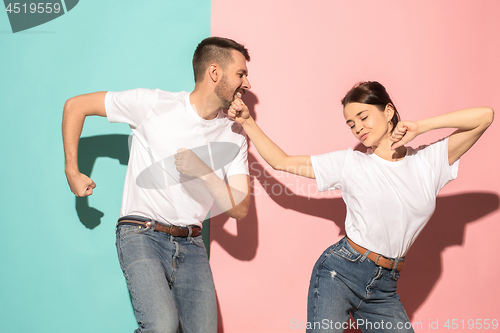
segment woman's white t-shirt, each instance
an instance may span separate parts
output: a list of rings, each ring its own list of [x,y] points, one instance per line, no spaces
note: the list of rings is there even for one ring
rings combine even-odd
[[[339,151],[313,156],[311,158],[319,190],[341,189],[343,199],[347,207],[345,225],[346,233],[351,240],[369,250],[390,258],[404,257],[415,240],[434,212],[436,197],[440,189],[450,181],[456,178],[458,171],[458,160],[450,166],[448,160],[448,137],[433,144],[416,148],[407,147],[407,154],[403,159],[393,162],[382,159],[370,150],[366,153],[351,150]]]

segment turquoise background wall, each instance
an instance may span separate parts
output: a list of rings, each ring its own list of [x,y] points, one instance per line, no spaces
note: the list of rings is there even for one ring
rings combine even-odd
[[[0,11],[0,106],[2,129],[0,133],[1,178],[0,205],[3,230],[0,234],[0,331],[20,333],[27,332],[132,332],[136,326],[126,286],[116,257],[114,229],[119,210],[125,169],[121,144],[130,131],[127,125],[108,123],[106,119],[93,117],[87,120],[82,137],[100,143],[96,151],[85,149],[80,158],[91,171],[98,188],[88,200],[77,201],[66,183],[61,135],[61,118],[65,100],[75,95],[102,90],[118,91],[140,87],[170,90],[191,90],[194,86],[191,65],[192,52],[200,40],[210,35],[210,0],[187,1],[153,0],[148,1],[82,0],[68,13],[42,25],[13,34],[6,13]]]

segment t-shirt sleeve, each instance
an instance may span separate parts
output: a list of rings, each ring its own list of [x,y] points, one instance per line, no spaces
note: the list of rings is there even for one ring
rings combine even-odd
[[[244,174],[249,175],[248,160],[247,162],[248,155],[248,151],[247,153],[248,147],[247,141],[248,140],[244,139],[236,156],[230,165],[227,174],[228,177],[234,175],[240,174]]]
[[[341,188],[342,182],[342,175],[347,155],[352,150],[346,150],[342,151],[339,151],[318,155],[311,156],[311,160],[318,188],[321,191]]]
[[[146,89],[135,89],[119,92],[107,92],[105,99],[105,104],[106,114],[109,122],[127,123],[134,129],[147,119],[149,113],[156,103],[158,96],[157,91]]]
[[[457,177],[458,173],[459,160],[455,161],[452,165],[449,165],[448,152],[448,137],[427,146],[423,147],[419,152],[423,155],[435,173],[435,186],[436,194],[449,182]]]

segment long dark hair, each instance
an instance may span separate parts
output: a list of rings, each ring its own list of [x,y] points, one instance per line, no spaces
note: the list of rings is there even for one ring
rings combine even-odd
[[[352,88],[347,93],[341,101],[343,107],[350,103],[360,103],[373,105],[377,107],[380,111],[384,111],[385,107],[390,104],[394,110],[394,114],[391,120],[393,126],[391,132],[395,129],[396,126],[400,119],[399,114],[392,100],[383,85],[376,81],[368,81],[366,82],[361,82],[357,84]]]

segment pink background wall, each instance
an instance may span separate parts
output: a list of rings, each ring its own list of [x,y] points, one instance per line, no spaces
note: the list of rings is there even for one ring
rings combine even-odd
[[[317,154],[356,146],[357,142],[345,125],[340,100],[351,86],[360,80],[378,80],[386,86],[404,119],[418,119],[466,107],[488,105],[500,111],[500,45],[497,40],[500,35],[500,2],[491,0],[450,0],[388,1],[384,0],[330,1],[242,1],[212,0],[212,34],[233,38],[249,47],[252,59],[248,67],[253,91],[245,96],[245,101],[253,108],[258,122],[265,132],[289,154]],[[324,249],[338,240],[343,234],[344,205],[338,193],[318,193],[314,182],[269,169],[252,146],[250,159],[255,196],[249,216],[240,223],[220,215],[212,220],[211,258],[220,307],[220,332],[304,332],[292,323],[306,322],[306,300],[311,267]],[[500,319],[500,288],[496,287],[499,279],[500,227],[499,218],[500,160],[497,143],[500,138],[498,119],[478,143],[461,160],[458,179],[447,185],[440,193],[436,213],[410,252],[400,282],[399,293],[412,321],[422,323],[422,332],[429,331],[429,322],[437,322],[442,331],[446,320]],[[448,129],[419,136],[413,145],[430,142],[448,134]]]

